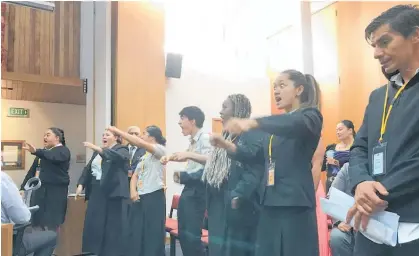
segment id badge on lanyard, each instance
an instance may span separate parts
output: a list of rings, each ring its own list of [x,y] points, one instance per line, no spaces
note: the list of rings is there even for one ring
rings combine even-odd
[[[373,148],[372,157],[372,175],[377,176],[386,175],[386,165],[387,161],[386,160],[387,142],[384,141],[384,135],[386,131],[388,120],[392,111],[394,103],[398,98],[405,88],[407,84],[406,82],[396,93],[390,104],[388,109],[386,112],[387,106],[387,102],[389,95],[389,84],[387,85],[386,92],[384,99],[382,118],[379,141],[378,145]]]
[[[41,163],[41,159],[38,158],[38,162],[35,173],[35,177],[37,177],[38,178],[40,174],[41,169],[40,165]]]
[[[372,176],[378,176],[385,175],[386,173],[386,155],[387,143],[385,142],[380,142],[378,145],[373,148],[372,165]]]
[[[144,177],[145,167],[145,161],[148,155],[148,151],[142,158],[141,167],[140,172],[139,170],[138,176],[137,189],[139,190],[143,190],[144,186],[144,180],[143,182]]]
[[[269,158],[268,171],[267,186],[274,186],[275,184],[275,163],[276,162],[272,161],[272,145],[273,135],[271,135],[268,150]]]

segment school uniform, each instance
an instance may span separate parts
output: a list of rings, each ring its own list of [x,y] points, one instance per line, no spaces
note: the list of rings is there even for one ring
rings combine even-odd
[[[30,206],[39,205],[39,210],[33,214],[32,219],[33,226],[40,227],[46,227],[50,229],[55,230],[64,222],[67,208],[68,187],[70,180],[68,171],[69,169],[71,155],[69,149],[65,146],[60,144],[50,149],[37,149],[35,153],[33,153],[36,157],[23,182],[20,189],[23,190],[26,183],[30,178],[34,177],[39,171],[39,177],[42,184],[40,188],[32,193]]]
[[[160,145],[155,145],[155,150],[154,155],[148,152],[143,156],[138,164],[134,175],[138,175],[137,189],[140,199],[132,204],[130,208],[129,219],[129,235],[126,256],[165,256],[165,240],[166,234],[165,230],[166,210],[166,201],[164,191],[164,167],[160,162],[161,157],[167,154],[164,146]]]
[[[256,231],[259,218],[259,197],[257,191],[260,184],[263,172],[264,162],[263,154],[259,163],[250,164],[237,161],[234,159],[231,160],[228,176],[224,181],[219,188],[207,184],[207,202],[208,220],[209,242],[209,256],[253,256],[255,251]],[[242,135],[234,140],[235,145],[239,144],[245,147],[257,140],[263,140],[263,135],[255,130]],[[238,207],[233,210],[231,202],[233,198],[238,198]]]
[[[362,124],[353,144],[349,165],[349,174],[353,193],[358,184],[364,181],[378,181],[388,190],[389,196],[380,196],[389,203],[386,210],[400,215],[398,235],[398,245],[394,247],[374,243],[358,232],[355,239],[354,255],[360,256],[367,255],[416,255],[419,250],[419,140],[419,114],[417,107],[419,100],[419,68],[415,76],[409,81],[395,100],[396,93],[405,84],[398,72],[389,75],[385,74],[389,80],[387,99],[386,96],[387,86],[380,87],[371,93]],[[387,114],[391,104],[393,105],[388,120],[384,135],[382,144],[379,143],[383,112]],[[383,165],[374,165],[374,155],[382,153],[386,152],[383,156]],[[384,111],[384,101],[387,105]],[[386,145],[384,149],[381,145]]]
[[[252,146],[253,158],[249,156],[249,150],[243,147],[237,147],[236,157],[251,160],[257,158],[257,153],[262,150],[265,162],[264,174],[259,189],[261,208],[257,234],[256,255],[261,256],[271,255],[280,256],[319,256],[315,201],[315,191],[311,171],[312,167],[311,160],[319,142],[322,125],[322,116],[318,109],[312,108],[304,108],[286,114],[264,117],[256,119],[259,125],[259,129],[270,134],[269,138]]]
[[[178,212],[178,221],[179,239],[183,255],[186,256],[199,256],[204,255],[204,251],[201,240],[202,230],[206,205],[205,202],[205,186],[201,179],[202,177],[204,165],[188,159],[186,169],[180,172],[180,184],[184,185],[179,201]],[[191,139],[191,143],[188,150],[203,155],[209,155],[212,148],[209,139],[209,134],[204,133],[200,129],[195,136]]]
[[[102,153],[94,152],[91,159],[84,169],[82,174],[78,181],[78,185],[82,185],[85,189],[85,199],[88,201],[84,225],[82,243],[82,251],[96,254],[102,256],[118,256],[125,255],[124,251],[126,243],[128,222],[127,217],[127,207],[129,198],[127,174],[129,154],[127,147],[117,144],[110,148],[104,148]]]

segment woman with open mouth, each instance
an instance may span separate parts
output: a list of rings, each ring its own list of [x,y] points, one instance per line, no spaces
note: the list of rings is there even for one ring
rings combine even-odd
[[[25,185],[30,178],[38,176],[42,184],[40,188],[31,195],[31,205],[38,205],[39,209],[32,217],[32,225],[37,228],[47,229],[49,230],[58,231],[59,226],[64,223],[67,207],[68,186],[70,181],[68,170],[69,170],[70,160],[71,156],[70,151],[66,146],[64,132],[62,129],[54,127],[47,129],[44,135],[44,147],[41,149],[36,149],[32,144],[26,143],[23,149],[28,151],[36,157],[21,186],[21,191],[23,191]]]
[[[86,211],[83,233],[82,252],[91,253],[102,256],[122,256],[125,247],[126,237],[126,232],[128,225],[127,212],[129,200],[127,173],[128,175],[129,153],[127,146],[121,145],[121,137],[109,130],[105,130],[102,137],[102,148],[89,142],[84,142],[84,146],[93,150],[94,152],[89,162],[84,169],[78,183],[76,194],[76,198],[85,188],[85,199],[88,203]]]
[[[263,152],[265,163],[265,173],[259,188],[261,199],[261,208],[257,234],[256,251],[256,256],[276,255],[287,256],[319,256],[318,232],[317,228],[315,191],[312,173],[312,164],[313,156],[318,145],[322,130],[323,118],[318,107],[320,93],[315,78],[295,70],[287,70],[280,73],[274,81],[274,89],[276,105],[279,109],[284,109],[287,113],[280,115],[276,115],[252,119],[243,119],[233,118],[226,124],[226,130],[234,134],[240,134],[247,131],[257,129],[270,134],[269,138],[261,145],[259,150]],[[305,245],[300,245],[303,240]]]

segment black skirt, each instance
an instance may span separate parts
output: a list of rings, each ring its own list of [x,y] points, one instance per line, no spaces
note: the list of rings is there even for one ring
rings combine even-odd
[[[102,256],[120,256],[125,255],[124,250],[127,236],[128,218],[127,208],[128,206],[128,199],[122,198],[107,198],[99,184],[93,184],[87,207],[83,233],[83,238],[82,251],[96,254]]]
[[[32,217],[32,223],[34,227],[47,227],[47,228],[55,231],[60,225],[64,223],[67,208],[68,185],[59,185],[44,183],[42,185],[38,190],[32,192],[30,205],[32,206],[39,205],[39,210],[34,213]]]
[[[207,191],[210,193],[208,205],[208,220],[209,242],[208,250],[209,252],[209,256],[253,256],[255,247],[257,221],[250,224],[237,221],[240,220],[243,215],[249,215],[249,213],[245,212],[248,209],[231,209],[231,203],[224,203],[229,200],[229,192],[224,190],[211,189]],[[254,218],[258,218],[256,214]]]
[[[260,215],[259,224],[257,233],[256,256],[265,256],[269,255],[274,256],[319,256],[318,239],[318,234],[315,208],[301,207],[275,207],[263,206]]]
[[[129,234],[126,256],[165,256],[165,241],[166,233],[165,229],[166,211],[166,203],[164,191],[163,189],[148,194],[140,195],[140,200],[132,204],[130,208],[129,227]]]

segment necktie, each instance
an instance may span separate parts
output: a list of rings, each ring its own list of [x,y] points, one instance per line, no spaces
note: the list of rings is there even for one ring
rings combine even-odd
[[[137,147],[135,146],[131,146],[130,148],[130,152],[131,160],[133,158]]]

